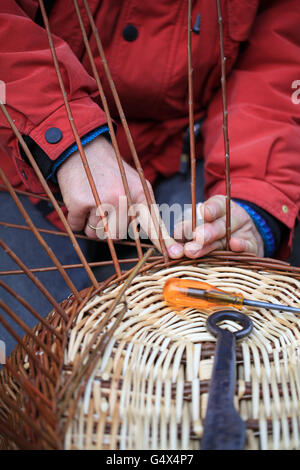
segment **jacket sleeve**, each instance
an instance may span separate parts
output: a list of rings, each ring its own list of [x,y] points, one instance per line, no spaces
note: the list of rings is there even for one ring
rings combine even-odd
[[[74,137],[68,121],[45,30],[39,26],[12,0],[7,0],[0,5],[0,47],[1,79],[6,89],[6,106],[21,134],[27,137],[30,141],[35,143],[50,160],[54,161],[74,143]],[[95,80],[85,70],[67,43],[58,37],[53,35],[54,42],[65,86],[76,126],[81,137],[106,123],[106,118],[104,113],[92,97],[98,95]],[[21,156],[17,140],[3,114],[0,111],[0,134],[1,144],[9,158],[13,159],[22,180],[30,191],[39,192],[41,188],[32,169]]]
[[[228,79],[228,112],[230,149],[231,191],[232,197],[252,202],[272,215],[287,227],[285,239],[279,257],[288,257],[292,239],[292,233],[300,206],[300,106],[293,97],[295,80],[299,78],[300,38],[299,28],[300,20],[300,4],[298,0],[275,0],[263,2],[246,45]],[[206,180],[206,198],[216,194],[225,194],[224,164],[224,145],[223,140],[221,95],[220,90],[209,105],[207,117],[203,130]]]

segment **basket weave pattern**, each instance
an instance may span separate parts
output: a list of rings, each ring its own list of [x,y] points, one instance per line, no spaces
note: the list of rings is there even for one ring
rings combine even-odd
[[[44,427],[45,434],[59,441],[58,448],[74,449],[199,449],[202,435],[216,340],[206,329],[206,319],[209,312],[190,309],[175,310],[166,305],[162,297],[162,286],[170,276],[202,280],[225,290],[239,292],[252,299],[295,306],[300,305],[299,280],[284,273],[202,264],[196,266],[182,265],[147,271],[136,278],[126,292],[126,296],[114,311],[105,328],[101,328],[101,321],[121,286],[113,284],[87,303],[74,320],[63,349],[59,350],[57,344],[51,340],[51,334],[40,325],[35,330],[35,334],[48,344],[61,360],[61,366],[50,366],[54,379],[53,385],[43,374],[38,377],[28,356],[18,345],[11,359],[23,376],[34,380],[45,400],[51,403],[49,410],[53,415],[53,426],[49,428],[50,417]],[[236,351],[237,369],[237,384],[235,392],[235,404],[247,426],[246,449],[300,449],[299,397],[300,393],[300,320],[292,313],[262,309],[256,310],[243,307],[243,312],[250,315],[254,325],[251,335],[237,343]],[[44,420],[38,408],[43,400],[38,397],[35,403],[16,383],[6,368],[0,378],[0,397],[5,391],[24,411],[23,418],[0,399],[0,416],[13,428],[18,429],[19,444],[12,439],[8,429],[2,447],[19,447],[24,440],[36,448],[48,448],[50,443],[27,424],[26,419]],[[85,362],[91,339],[96,332],[97,342],[104,338],[125,305],[127,312],[84,380],[78,383],[76,390],[83,386],[80,398],[75,402],[68,394],[70,376]],[[60,320],[55,313],[50,313],[51,324],[59,329]],[[40,353],[27,335],[23,340]],[[226,320],[227,327],[233,331],[237,326]],[[59,415],[59,402],[64,403],[63,412]]]

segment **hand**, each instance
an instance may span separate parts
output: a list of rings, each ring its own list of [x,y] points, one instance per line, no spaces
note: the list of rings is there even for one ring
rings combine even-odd
[[[118,164],[112,145],[101,135],[83,148],[100,198],[102,208],[107,212],[107,220],[109,232],[112,239],[126,238],[129,219],[128,220],[127,201]],[[103,238],[104,231],[102,222],[83,165],[79,152],[77,151],[66,160],[57,171],[57,177],[63,199],[68,211],[68,221],[72,230],[77,231],[85,230],[86,235],[92,239]],[[153,242],[157,249],[160,249],[160,244],[151,220],[142,186],[137,172],[125,162],[123,162],[133,203],[138,209],[139,222],[142,228]],[[162,231],[169,256],[176,259],[183,256],[183,246],[170,237],[164,225],[162,225]],[[151,185],[147,182],[151,196],[154,200]],[[88,226],[97,227],[97,231]]]
[[[202,204],[200,210],[203,219],[202,224],[197,226],[195,232],[192,236],[186,235],[185,240],[183,235],[191,233],[192,220],[183,221],[176,225],[174,232],[174,237],[176,240],[185,241],[184,250],[185,255],[190,258],[195,258],[203,256],[214,250],[222,250],[226,248],[226,197],[221,195],[217,195],[212,197]],[[264,255],[264,243],[251,218],[243,208],[233,201],[231,201],[231,228],[230,249],[235,252],[249,252],[261,257]],[[186,241],[189,239],[194,241]]]

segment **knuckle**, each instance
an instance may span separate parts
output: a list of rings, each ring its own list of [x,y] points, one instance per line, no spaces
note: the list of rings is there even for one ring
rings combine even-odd
[[[214,232],[216,240],[218,238],[220,239],[224,237],[226,233],[226,219],[224,218],[220,218],[222,219],[218,219],[214,224]]]
[[[219,249],[222,250],[226,250],[226,240],[227,239],[223,238],[219,240],[218,239]]]
[[[226,202],[225,196],[217,195],[213,196],[204,203],[204,207],[206,208],[207,207],[209,212],[211,216],[215,218],[219,218],[223,216],[225,214]]]
[[[218,206],[223,207],[225,203],[226,197],[227,196],[221,195],[216,195],[212,196],[209,200],[209,201],[216,203]]]
[[[140,202],[145,200],[146,199],[146,195],[144,189],[142,185],[139,185],[139,187],[137,191],[135,200],[139,203]],[[154,193],[151,185],[147,180],[146,182],[147,188],[151,199],[154,199]]]
[[[91,229],[87,226],[86,227],[84,231],[86,235],[87,236],[92,239],[97,239],[96,231]]]
[[[146,184],[150,193],[151,197],[155,196],[154,195],[153,189],[151,183],[147,180],[146,179]]]

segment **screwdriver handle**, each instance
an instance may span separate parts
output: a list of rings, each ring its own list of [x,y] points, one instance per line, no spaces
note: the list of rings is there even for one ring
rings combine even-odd
[[[191,307],[199,309],[206,309],[220,305],[233,306],[237,308],[241,308],[243,304],[243,296],[240,294],[227,293],[207,283],[200,281],[176,278],[167,279],[163,289],[163,295],[166,302],[176,307]]]

